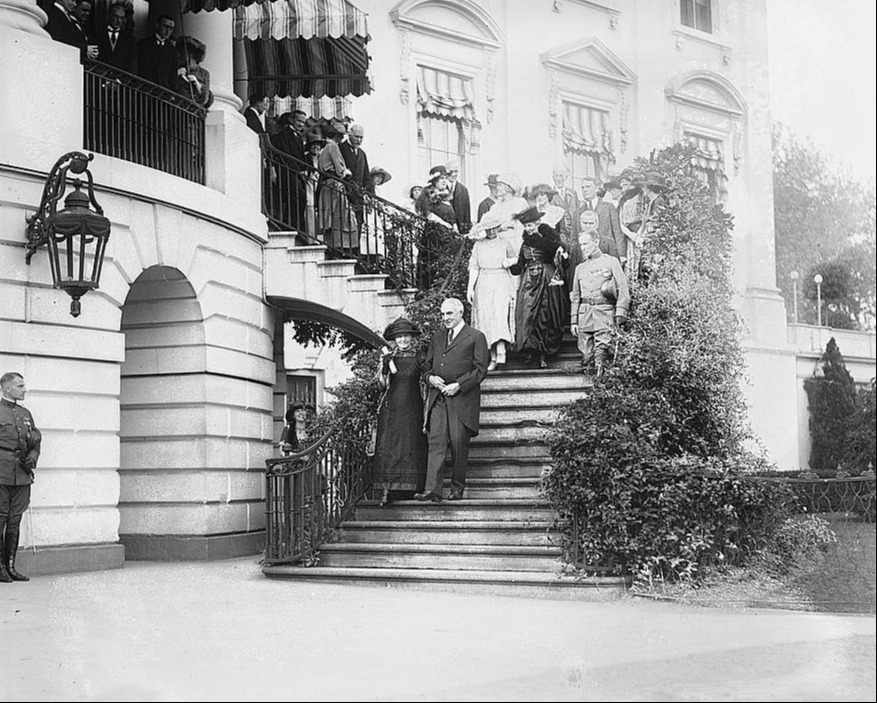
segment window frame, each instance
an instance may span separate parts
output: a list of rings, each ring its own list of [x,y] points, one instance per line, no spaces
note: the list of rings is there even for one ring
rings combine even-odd
[[[715,36],[716,32],[716,15],[715,0],[679,0],[679,25],[693,31]],[[702,25],[699,8],[706,8],[709,23],[709,27],[705,29]],[[686,23],[686,8],[689,8],[691,24]]]

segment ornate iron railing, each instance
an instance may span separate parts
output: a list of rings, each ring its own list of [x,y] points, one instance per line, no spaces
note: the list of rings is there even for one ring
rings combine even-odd
[[[451,242],[460,238],[459,234],[363,189],[359,185],[326,172],[274,148],[266,138],[262,138],[263,174],[262,178],[263,210],[273,231],[296,231],[303,244],[326,245],[332,258],[355,259],[363,273],[386,274],[392,287],[428,289],[442,276],[435,272],[434,262]]]
[[[311,446],[291,455],[266,461],[266,545],[265,564],[314,563],[317,551],[342,521],[350,517],[358,501],[365,496],[371,485],[371,465],[365,453],[366,439],[361,433],[333,430],[325,434]]]
[[[186,97],[128,73],[102,63],[89,61],[84,64],[84,149],[146,166],[202,184],[205,182],[205,121],[207,110]]]

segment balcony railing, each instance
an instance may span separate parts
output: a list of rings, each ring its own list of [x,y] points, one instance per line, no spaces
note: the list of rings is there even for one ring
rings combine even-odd
[[[363,273],[386,274],[392,287],[430,289],[437,274],[433,263],[447,248],[459,240],[459,234],[439,224],[429,222],[422,217],[332,174],[318,170],[314,165],[299,161],[274,147],[263,138],[263,210],[273,231],[295,231],[303,244],[317,244],[326,246],[332,258],[355,259]]]
[[[84,149],[146,166],[202,184],[205,182],[205,121],[207,110],[183,96],[126,72],[98,62],[87,62],[84,66]]]

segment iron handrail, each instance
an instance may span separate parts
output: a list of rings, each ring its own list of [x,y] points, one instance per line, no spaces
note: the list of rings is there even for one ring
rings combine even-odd
[[[370,463],[365,453],[365,433],[333,428],[303,450],[283,457],[266,460],[266,541],[265,564],[315,563],[319,547],[328,540],[340,524],[351,516],[358,501],[365,496],[371,485]]]
[[[356,259],[360,270],[366,273],[387,275],[391,287],[429,289],[438,278],[433,271],[433,265],[448,244],[462,237],[458,232],[423,217],[373,193],[350,180],[341,178],[277,149],[267,137],[262,137],[263,170],[263,210],[273,231],[295,231],[303,243],[325,245],[333,258]]]
[[[98,153],[136,163],[199,183],[205,183],[205,126],[207,109],[185,96],[124,71],[100,62],[86,60],[83,65],[84,87],[84,148]]]

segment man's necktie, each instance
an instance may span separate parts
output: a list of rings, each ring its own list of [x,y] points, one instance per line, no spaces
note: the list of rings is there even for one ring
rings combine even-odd
[[[448,340],[448,346],[450,346],[453,341],[454,337],[454,331],[452,328],[450,331],[449,329]]]
[[[110,32],[110,41],[111,47],[114,51],[116,45],[118,34],[119,33],[115,31],[111,31],[113,32]]]

